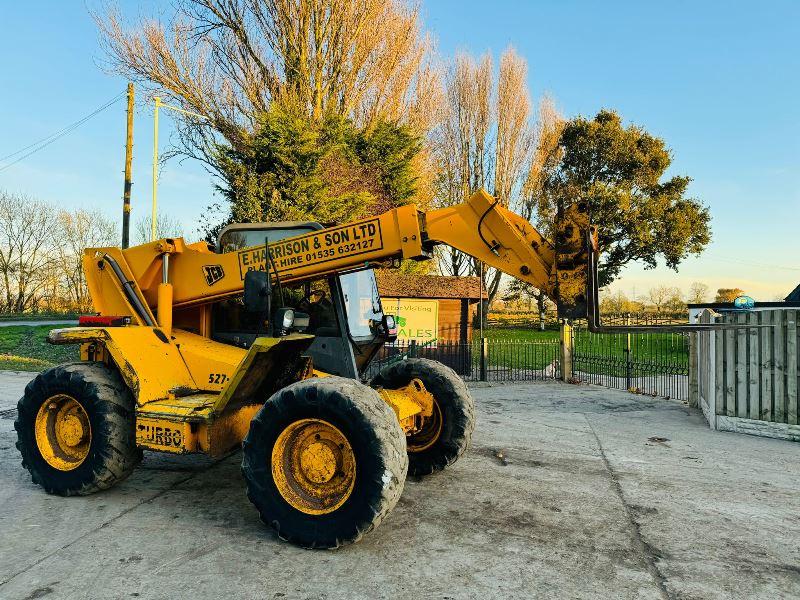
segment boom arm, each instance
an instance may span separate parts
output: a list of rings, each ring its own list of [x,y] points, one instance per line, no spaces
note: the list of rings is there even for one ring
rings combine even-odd
[[[374,266],[383,266],[404,259],[422,260],[430,258],[433,247],[439,244],[449,245],[542,290],[561,304],[585,314],[586,260],[556,260],[556,248],[526,220],[501,206],[487,193],[479,191],[464,203],[446,208],[424,212],[412,204],[397,208],[380,215],[270,243],[269,252],[281,282],[295,282],[337,273],[356,271]],[[112,248],[86,250],[84,261],[87,282],[97,310],[104,314],[121,314],[127,302],[128,313],[145,325],[147,320],[130,300],[131,293],[113,299],[108,296],[109,285],[122,290],[119,271],[137,285],[144,304],[151,308],[169,300],[176,309],[207,304],[242,292],[245,274],[250,270],[267,270],[266,246],[260,245],[222,254],[211,253],[203,244],[186,245],[179,238],[161,240],[124,250]],[[159,296],[159,287],[171,283],[171,296]],[[105,268],[109,260],[119,263],[120,269]],[[568,288],[576,290],[572,296],[565,298]]]

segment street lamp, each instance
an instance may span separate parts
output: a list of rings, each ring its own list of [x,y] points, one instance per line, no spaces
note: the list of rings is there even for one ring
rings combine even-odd
[[[200,119],[208,120],[207,116],[162,103],[160,97],[154,97],[154,140],[153,153],[152,176],[152,198],[151,221],[151,242],[156,239],[157,231],[157,190],[158,168],[158,142],[159,120],[159,108],[162,107]]]

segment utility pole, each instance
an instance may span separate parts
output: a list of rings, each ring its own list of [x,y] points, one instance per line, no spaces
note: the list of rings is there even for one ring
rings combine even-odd
[[[157,190],[158,164],[158,131],[159,127],[158,123],[159,109],[161,102],[159,97],[154,97],[154,142],[152,172],[152,195],[151,218],[151,233],[150,242],[155,241],[157,232]]]
[[[125,249],[129,247],[130,214],[131,209],[132,163],[133,131],[134,95],[134,88],[132,83],[128,83],[127,90],[127,117],[125,161],[124,182],[123,205],[122,234],[122,248]]]
[[[151,236],[150,241],[155,241],[157,234],[157,196],[158,174],[158,143],[159,121],[159,108],[161,107],[199,119],[208,120],[208,117],[204,115],[165,104],[161,101],[160,97],[154,97],[154,124],[152,176],[152,196],[151,219]]]

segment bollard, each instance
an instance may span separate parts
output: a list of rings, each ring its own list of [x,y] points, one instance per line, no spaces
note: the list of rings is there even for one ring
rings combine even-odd
[[[631,334],[627,332],[626,337],[625,358],[626,356],[626,389],[630,391],[632,388],[632,357],[631,353],[632,349],[631,344]],[[630,325],[630,312],[626,316],[626,325]]]
[[[561,319],[560,324],[561,380],[567,383],[573,379],[573,346],[574,340],[572,324],[566,319]]]
[[[485,338],[481,338],[480,366],[480,381],[487,381],[487,370],[488,348],[488,338],[483,337]]]

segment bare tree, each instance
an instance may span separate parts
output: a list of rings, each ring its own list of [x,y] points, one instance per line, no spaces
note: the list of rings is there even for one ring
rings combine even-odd
[[[523,189],[520,213],[530,220],[534,218],[538,204],[543,200],[544,186],[547,179],[558,167],[562,154],[559,141],[566,122],[556,106],[554,99],[550,95],[545,95],[540,102],[538,119],[534,131],[534,141],[532,154],[527,175]],[[539,221],[540,228],[548,223]]]
[[[446,101],[445,113],[441,128],[434,140],[436,155],[439,161],[440,183],[437,195],[437,204],[445,206],[465,201],[473,191],[485,186],[487,171],[486,167],[488,139],[491,117],[492,71],[491,56],[485,55],[478,64],[470,55],[459,55],[447,74],[445,87]],[[453,249],[442,249],[440,256],[440,269],[445,273],[455,276],[471,273],[471,264],[465,255]]]
[[[83,252],[87,248],[112,246],[118,243],[118,231],[116,223],[96,210],[78,209],[72,212],[62,211],[58,214],[59,243],[56,250],[56,265],[63,289],[63,296],[70,306],[82,312],[88,311],[92,306],[85,280],[82,260]]]
[[[32,309],[38,308],[45,295],[45,284],[48,280],[53,266],[57,222],[54,209],[45,203],[27,196],[0,191],[0,309],[4,312],[12,312],[17,313]]]
[[[541,100],[536,121],[532,120],[530,95],[526,84],[526,63],[510,49],[502,55],[496,87],[494,81],[491,56],[485,55],[478,61],[467,55],[459,55],[445,78],[445,115],[436,131],[434,146],[440,173],[437,199],[440,206],[464,201],[476,189],[483,187],[492,192],[504,206],[508,206],[529,220],[533,218],[545,177],[559,162],[559,138],[565,122],[548,95]],[[479,272],[478,265],[457,251],[444,248],[439,255],[439,265],[442,272],[455,275]],[[500,282],[500,274],[493,269],[486,272],[485,281],[490,298],[495,298]]]
[[[497,88],[495,117],[496,123],[493,182],[493,194],[503,205],[515,208],[520,202],[520,195],[530,154],[533,137],[531,118],[531,102],[527,84],[527,62],[510,48],[501,56]]]
[[[648,293],[648,299],[658,313],[667,308],[673,309],[683,305],[682,294],[678,288],[669,286],[659,285],[650,289]]]
[[[479,188],[487,188],[502,205],[520,211],[525,203],[523,191],[530,167],[531,152],[535,136],[531,115],[531,100],[526,80],[527,64],[510,48],[501,55],[496,82],[494,76],[491,56],[485,55],[478,61],[468,55],[459,55],[445,78],[445,115],[436,133],[434,146],[440,169],[437,203],[444,206],[463,201]],[[440,269],[445,273],[456,275],[478,272],[478,264],[453,249],[443,249],[439,256]],[[484,276],[490,303],[499,291],[501,272],[489,268]]]
[[[615,292],[611,292],[606,288],[601,292],[600,305],[601,312],[605,314],[618,314],[639,312],[643,310],[643,306],[640,302],[631,300],[621,289]]]
[[[689,303],[703,303],[707,301],[710,291],[709,286],[700,282],[693,282],[690,287],[688,294],[687,301]]]
[[[185,237],[183,225],[180,220],[168,214],[158,213],[156,221],[156,239],[167,238]],[[152,218],[149,216],[137,219],[133,239],[135,244],[143,244],[149,242],[151,237],[151,228]]]
[[[115,10],[95,17],[113,70],[135,80],[180,106],[208,117],[206,122],[182,116],[181,139],[184,152],[214,166],[211,150],[215,136],[220,135],[235,148],[240,148],[256,125],[257,117],[274,101],[290,102],[318,121],[330,112],[352,118],[360,125],[368,127],[380,119],[400,121],[425,130],[435,113],[437,76],[428,59],[431,43],[421,30],[418,6],[402,0],[177,0],[174,13],[164,21],[144,19],[129,28]]]

